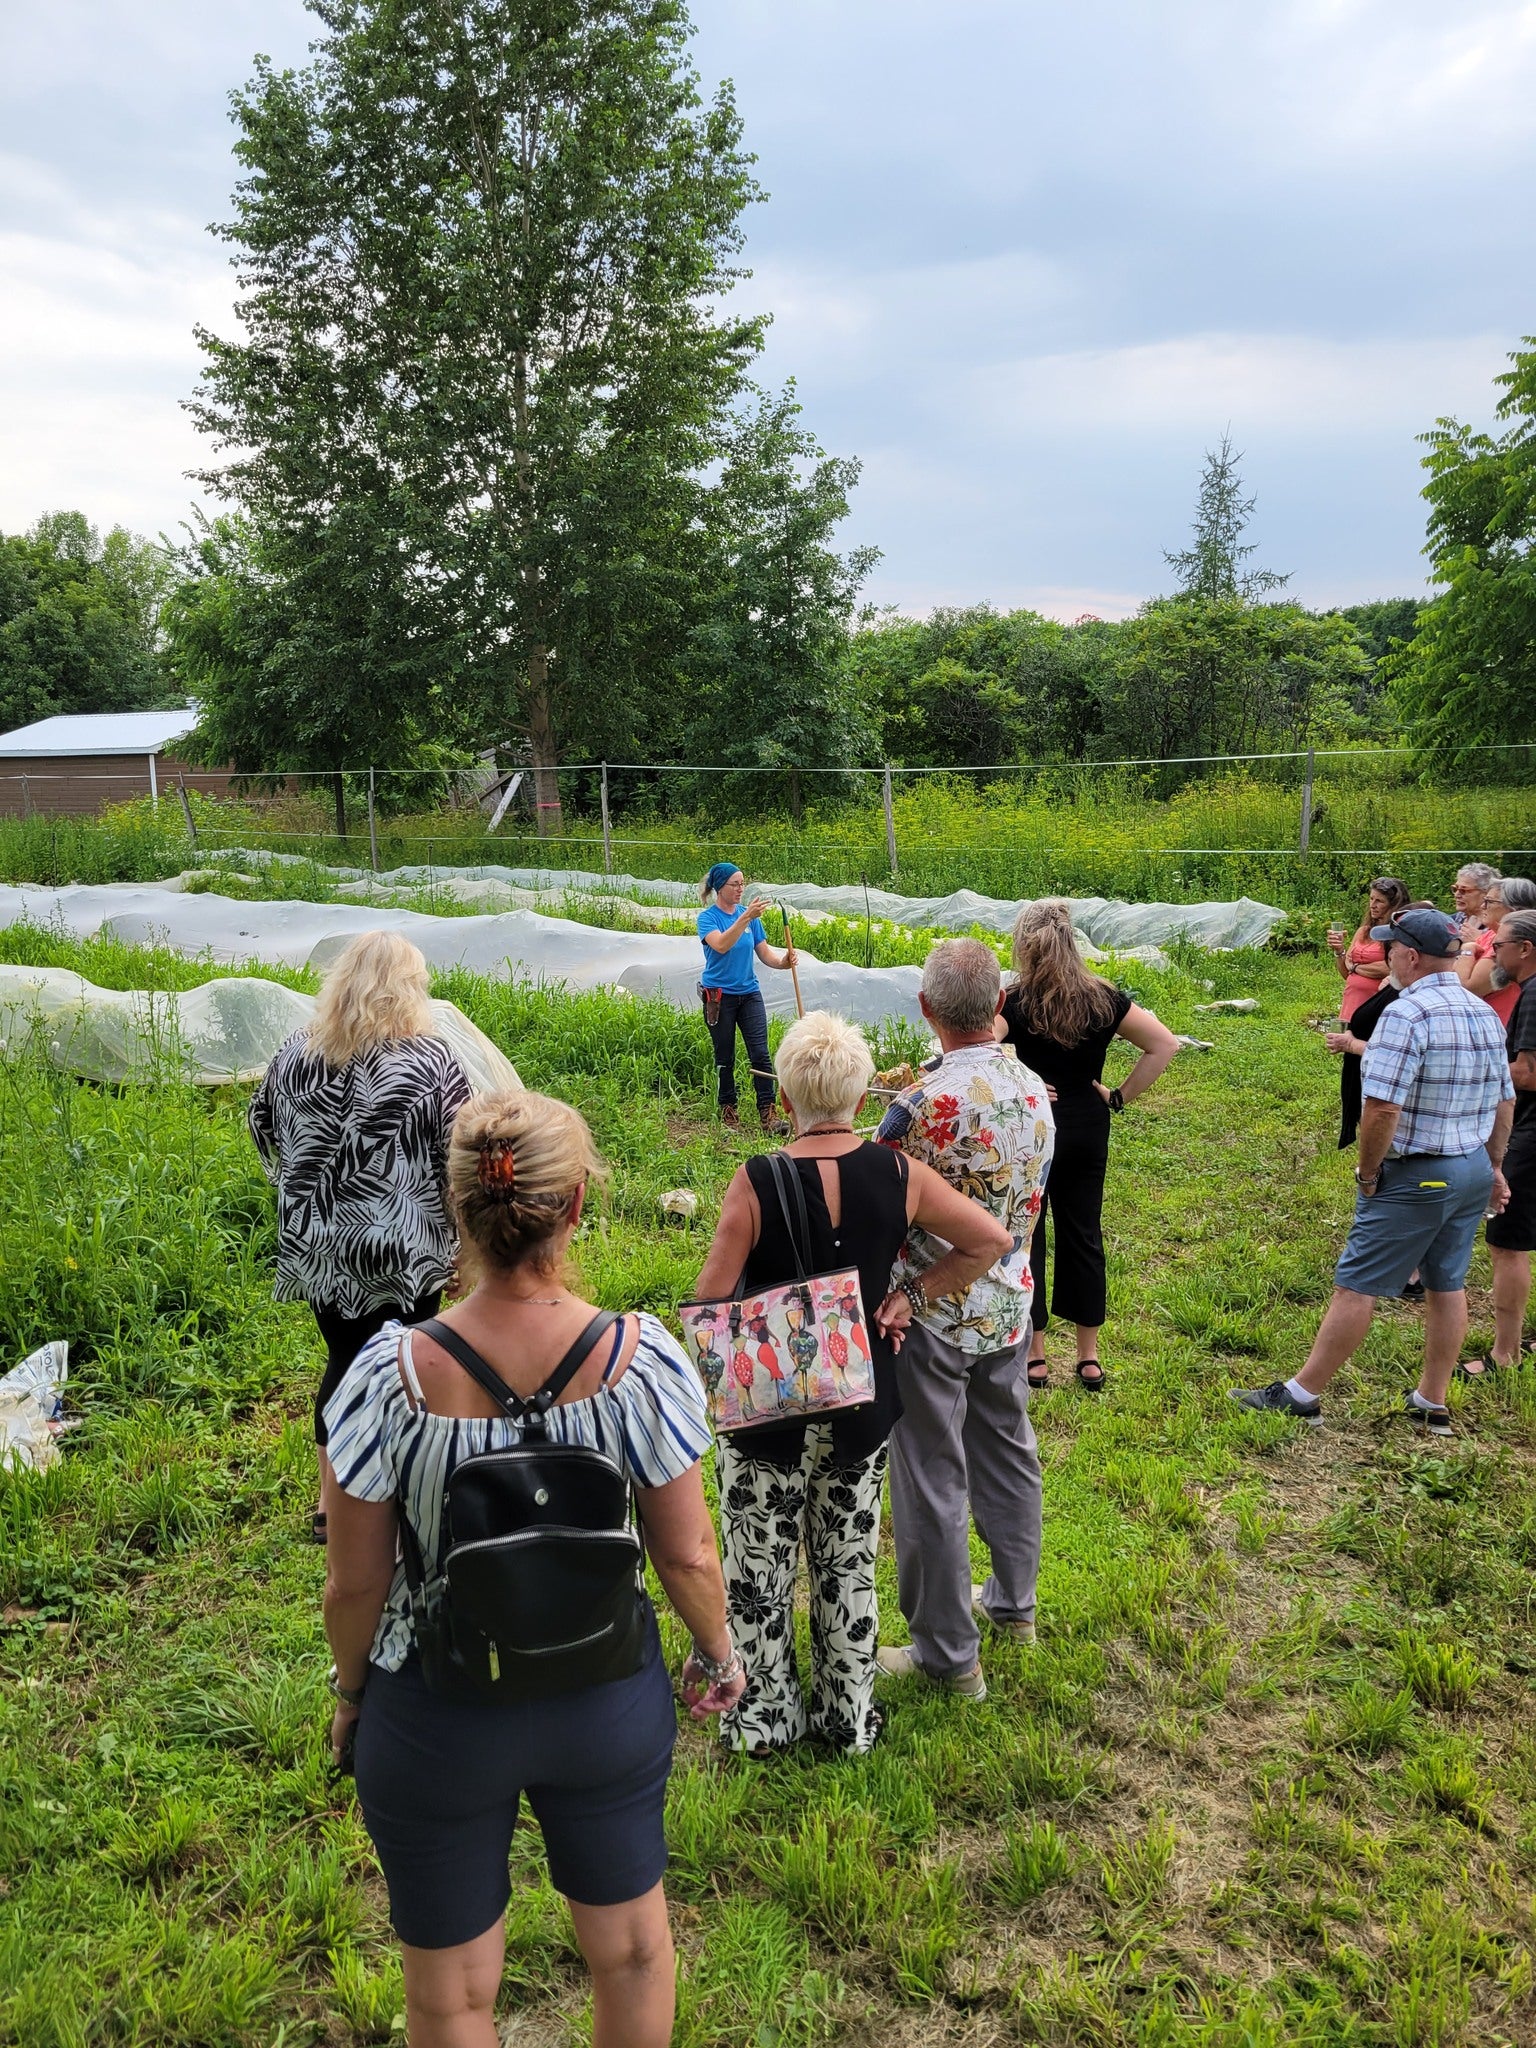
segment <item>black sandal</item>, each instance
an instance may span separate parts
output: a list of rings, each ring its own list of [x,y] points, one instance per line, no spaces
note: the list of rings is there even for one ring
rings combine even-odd
[[[1096,1395],[1102,1393],[1105,1385],[1106,1376],[1100,1362],[1096,1359],[1078,1361],[1074,1369],[1080,1384],[1085,1392]],[[1098,1372],[1097,1379],[1090,1380],[1084,1376],[1089,1369]]]
[[[1500,1368],[1491,1351],[1471,1359],[1458,1360],[1455,1369],[1455,1376],[1470,1382],[1479,1382],[1494,1376]]]
[[[1047,1390],[1050,1385],[1050,1370],[1048,1362],[1044,1360],[1035,1361],[1031,1360],[1027,1364],[1026,1376],[1028,1389],[1037,1392]]]
[[[328,1542],[326,1512],[317,1510],[311,1514],[310,1539],[314,1544],[323,1545]]]

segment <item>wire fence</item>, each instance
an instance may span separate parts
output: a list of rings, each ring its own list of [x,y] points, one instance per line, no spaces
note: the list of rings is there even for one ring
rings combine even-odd
[[[57,834],[126,804],[152,816],[162,837],[180,830],[194,861],[241,848],[292,853],[351,868],[496,865],[690,879],[723,852],[785,880],[898,883],[937,894],[965,886],[1002,893],[1136,893],[1173,899],[1256,888],[1301,901],[1356,886],[1360,867],[1396,866],[1423,888],[1441,885],[1443,864],[1483,858],[1511,873],[1536,868],[1536,786],[1536,742],[1469,749],[1478,789],[1427,790],[1405,779],[1406,747],[987,764],[958,768],[571,762],[539,768],[503,749],[462,764],[257,772],[197,768],[164,755],[0,760],[0,815],[55,833],[57,870],[72,856]],[[802,775],[827,793],[810,819],[790,800]],[[719,777],[750,793],[735,809],[689,791],[720,789]],[[1186,776],[1170,802],[1150,785],[1170,769]],[[877,780],[878,806],[857,794]],[[1198,827],[1163,837],[1168,824]]]

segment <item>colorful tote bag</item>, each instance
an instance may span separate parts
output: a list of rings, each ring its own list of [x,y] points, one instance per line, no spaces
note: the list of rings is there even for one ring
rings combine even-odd
[[[803,1190],[795,1166],[781,1152],[769,1161],[797,1268],[796,1280],[725,1300],[684,1304],[679,1312],[686,1348],[702,1375],[714,1428],[722,1433],[768,1423],[809,1418],[871,1402],[875,1394],[868,1325],[856,1267],[811,1275],[809,1222]]]

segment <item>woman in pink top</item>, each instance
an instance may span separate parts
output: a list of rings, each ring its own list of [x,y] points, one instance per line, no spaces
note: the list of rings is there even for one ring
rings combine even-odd
[[[1391,916],[1408,906],[1410,899],[1405,883],[1395,877],[1378,877],[1370,885],[1366,915],[1351,941],[1341,928],[1329,929],[1328,942],[1345,983],[1340,1005],[1340,1023],[1347,1024],[1361,1003],[1378,992],[1388,972],[1384,946],[1369,937],[1372,927],[1387,923]]]

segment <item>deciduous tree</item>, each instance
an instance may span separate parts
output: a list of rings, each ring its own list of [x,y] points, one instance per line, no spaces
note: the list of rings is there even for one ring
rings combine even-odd
[[[1498,432],[1482,432],[1444,417],[1424,436],[1429,509],[1427,552],[1442,591],[1419,614],[1419,633],[1390,663],[1393,687],[1423,763],[1449,769],[1470,765],[1477,745],[1530,744],[1536,734],[1536,336],[1530,336],[1499,377]]]
[[[865,547],[840,556],[830,542],[847,513],[860,464],[828,456],[803,427],[792,387],[743,410],[730,437],[723,471],[710,503],[711,587],[704,619],[694,634],[688,669],[700,694],[693,738],[707,760],[745,767],[786,769],[792,807],[800,813],[800,767],[845,767],[873,760],[878,731],[844,655],[859,588],[878,559],[878,550]]]
[[[309,0],[324,30],[306,71],[278,71],[264,60],[234,104],[244,176],[225,235],[235,249],[242,341],[199,332],[207,363],[192,415],[229,458],[206,477],[250,516],[276,590],[325,594],[307,641],[284,655],[290,699],[314,698],[317,734],[338,691],[355,702],[381,687],[377,666],[357,650],[381,646],[403,617],[450,690],[452,716],[493,738],[521,734],[536,767],[541,824],[557,829],[559,732],[572,687],[591,688],[616,650],[620,673],[647,633],[634,592],[664,583],[688,537],[730,405],[761,342],[761,321],[724,314],[744,206],[757,195],[729,86],[704,105],[687,53],[689,22],[681,0]]]
[[[44,514],[25,536],[0,536],[0,732],[56,714],[142,709],[166,702],[167,682],[159,657],[159,608],[169,573],[168,556],[153,544],[116,527],[103,539],[81,512]]]

